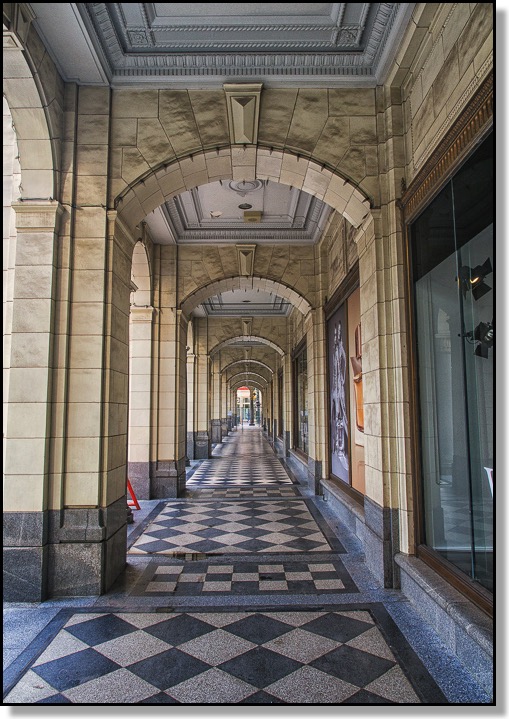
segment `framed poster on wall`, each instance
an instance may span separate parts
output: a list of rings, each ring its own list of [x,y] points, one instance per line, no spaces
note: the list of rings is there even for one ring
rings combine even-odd
[[[329,443],[331,476],[342,481],[360,494],[364,494],[365,489],[364,470],[364,416],[362,366],[362,336],[360,310],[360,291],[357,287],[329,315],[327,323],[329,390]]]
[[[344,303],[336,311],[328,321],[329,354],[330,422],[330,444],[332,473],[338,478],[349,483],[349,448],[348,444],[349,430],[349,421],[347,407],[348,402],[347,397],[348,382],[347,339],[346,308]]]

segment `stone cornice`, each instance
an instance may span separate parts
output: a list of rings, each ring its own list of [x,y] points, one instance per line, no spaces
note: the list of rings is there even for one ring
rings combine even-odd
[[[113,72],[113,84],[128,84],[128,77],[161,79],[171,77],[204,77],[219,76],[223,78],[249,76],[258,78],[276,76],[375,78],[377,63],[384,52],[388,38],[402,14],[400,3],[365,4],[355,22],[343,24],[343,13],[321,24],[316,22],[282,22],[283,18],[276,18],[274,23],[223,23],[200,21],[194,24],[186,22],[185,18],[170,19],[150,14],[145,4],[140,4],[140,18],[129,24],[122,19],[120,4],[90,3],[79,5],[81,11],[93,25]]]

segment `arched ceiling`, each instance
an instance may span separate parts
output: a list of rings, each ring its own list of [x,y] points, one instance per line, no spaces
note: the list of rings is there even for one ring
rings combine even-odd
[[[293,84],[319,86],[360,85],[373,87],[383,82],[386,70],[394,58],[399,38],[410,19],[415,3],[49,3],[31,3],[37,29],[52,49],[54,58],[65,80],[86,84],[128,86],[150,82],[205,86],[221,83],[254,80],[273,86]]]

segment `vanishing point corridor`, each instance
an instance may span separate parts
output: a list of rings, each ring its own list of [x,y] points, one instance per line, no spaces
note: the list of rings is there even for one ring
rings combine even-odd
[[[106,596],[49,601],[29,610],[13,603],[7,611],[7,624],[18,622],[30,611],[32,624],[25,628],[23,647],[7,643],[6,703],[93,704],[437,704],[487,701],[486,697],[398,591],[380,589],[366,569],[358,540],[338,524],[322,498],[310,495],[287,471],[258,427],[243,426],[230,433],[214,450],[211,459],[191,462],[185,499],[142,501],[130,529],[126,572]],[[39,611],[39,626],[33,621]]]

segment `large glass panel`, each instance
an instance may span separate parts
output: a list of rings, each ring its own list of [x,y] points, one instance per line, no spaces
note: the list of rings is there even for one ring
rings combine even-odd
[[[476,152],[412,226],[412,248],[415,289],[416,333],[418,362],[424,510],[425,543],[487,589],[492,589],[493,521],[493,348],[494,341],[492,273],[493,255],[491,141],[486,141]]]

